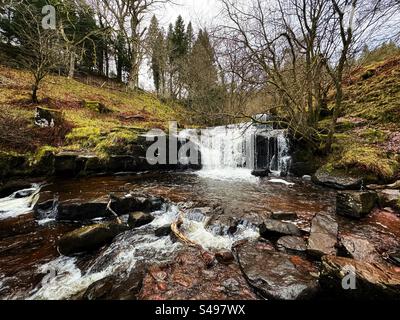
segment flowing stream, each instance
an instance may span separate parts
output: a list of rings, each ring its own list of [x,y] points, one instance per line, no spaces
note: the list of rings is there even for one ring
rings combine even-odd
[[[144,263],[148,265],[173,262],[177,254],[186,247],[169,236],[157,237],[154,232],[158,228],[177,221],[180,211],[184,213],[181,229],[189,239],[209,251],[230,250],[236,242],[245,239],[257,239],[259,235],[258,225],[273,212],[295,212],[299,218],[293,223],[307,232],[310,228],[310,220],[318,213],[335,211],[335,192],[315,186],[310,182],[299,179],[259,178],[250,175],[254,168],[270,169],[277,177],[286,172],[290,160],[287,141],[284,130],[262,129],[251,127],[244,131],[240,125],[207,129],[200,139],[203,169],[197,172],[152,172],[135,174],[68,179],[56,179],[47,181],[46,185],[34,185],[29,189],[20,191],[0,200],[0,299],[71,299],[83,292],[93,283],[111,275],[124,276]],[[111,244],[94,253],[72,257],[61,256],[57,250],[58,238],[82,225],[74,223],[60,223],[48,217],[34,215],[32,211],[40,195],[59,201],[87,202],[106,197],[111,193],[128,193],[133,190],[164,198],[166,203],[161,210],[152,213],[155,219],[148,225],[120,234]],[[398,221],[393,216],[376,215],[356,224],[343,219],[338,221],[342,230],[365,235],[378,247],[382,249],[399,247],[400,232]],[[237,228],[234,233],[228,231],[234,221]],[[92,223],[102,223],[98,219]],[[121,219],[128,220],[125,214]]]

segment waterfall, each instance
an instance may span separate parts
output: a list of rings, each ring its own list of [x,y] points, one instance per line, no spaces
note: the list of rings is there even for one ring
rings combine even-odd
[[[252,170],[270,170],[273,176],[287,175],[288,165],[290,161],[289,150],[289,144],[286,130],[282,130],[274,129],[272,125],[260,125],[249,123],[242,123],[242,124],[214,127],[201,130],[199,138],[193,131],[186,131],[184,135],[189,136],[191,141],[198,145],[201,155],[202,173],[208,172],[219,173],[223,175],[230,174],[241,173],[249,175]]]

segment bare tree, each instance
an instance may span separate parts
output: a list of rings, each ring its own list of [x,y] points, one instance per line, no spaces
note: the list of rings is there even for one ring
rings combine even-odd
[[[32,86],[32,102],[37,103],[38,99],[37,93],[41,82],[59,63],[60,51],[59,39],[56,31],[42,28],[42,16],[33,5],[26,1],[22,1],[17,4],[11,6],[17,19],[13,21],[14,32],[18,35],[19,43],[17,44],[18,54],[16,60],[32,74],[34,79]]]

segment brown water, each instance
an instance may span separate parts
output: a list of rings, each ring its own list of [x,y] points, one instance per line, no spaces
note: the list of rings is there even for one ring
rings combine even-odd
[[[133,175],[54,180],[40,190],[52,197],[57,193],[60,201],[71,200],[88,201],[105,197],[110,193],[115,193],[135,191],[162,197],[186,209],[190,208],[213,207],[211,223],[228,225],[233,221],[249,222],[256,225],[264,218],[269,217],[271,213],[280,211],[297,213],[299,218],[295,223],[305,230],[309,228],[312,217],[317,213],[326,212],[334,213],[335,201],[335,192],[298,179],[292,180],[293,186],[277,183],[272,183],[267,179],[218,180],[189,173],[160,172]],[[171,258],[171,253],[180,249],[179,244],[172,244],[167,239],[161,240],[148,236],[152,227],[135,233],[131,232],[116,239],[112,246],[98,253],[76,258],[64,258],[59,255],[56,249],[57,240],[64,234],[74,229],[78,225],[52,222],[39,225],[32,213],[28,212],[15,218],[0,220],[0,299],[28,298],[42,286],[41,282],[48,271],[40,266],[53,263],[63,268],[56,282],[52,283],[53,286],[77,287],[76,291],[82,290],[97,279],[104,277],[104,273],[131,267],[139,259],[150,260],[155,262]],[[400,249],[400,219],[394,214],[377,210],[365,220],[355,221],[337,217],[341,232],[361,235],[368,238],[381,252]],[[40,298],[64,298],[69,295],[53,289],[50,293],[39,295]]]

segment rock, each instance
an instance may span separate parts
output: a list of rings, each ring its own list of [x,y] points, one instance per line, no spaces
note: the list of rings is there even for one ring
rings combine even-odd
[[[383,260],[372,244],[368,240],[358,237],[351,235],[341,235],[341,241],[342,247],[345,251],[346,255],[356,260],[366,262],[374,263],[374,262],[382,264]]]
[[[258,177],[268,177],[271,172],[270,170],[266,169],[267,170],[263,169],[256,169],[251,172],[252,175]]]
[[[260,226],[260,235],[265,238],[267,239],[279,237],[285,235],[301,236],[301,232],[299,228],[295,225],[291,223],[283,222],[275,220],[269,219],[265,219],[263,223]]]
[[[25,198],[30,196],[37,190],[33,188],[29,189],[27,189],[18,191],[15,193],[14,198],[18,199],[21,198]]]
[[[400,211],[400,190],[390,189],[386,189],[384,190],[378,191],[379,203],[381,207],[389,207],[394,209],[398,211]]]
[[[326,256],[322,258],[320,282],[322,287],[330,293],[330,296],[344,298],[375,300],[393,299],[400,300],[400,273],[390,268],[385,266],[358,261],[352,259],[332,256]],[[344,277],[349,274],[349,271],[353,271],[356,279],[356,289],[352,290],[344,290],[342,284]]]
[[[387,188],[392,189],[400,189],[400,180],[397,181],[392,184],[387,185]]]
[[[366,189],[374,191],[381,190],[385,189],[387,187],[384,185],[370,184],[372,185],[368,185],[367,184]]]
[[[61,152],[57,154],[56,153],[54,160],[54,169],[55,175],[62,176],[72,175],[76,175],[79,171],[79,169],[77,165],[77,159],[79,155],[78,153],[72,152]]]
[[[312,220],[310,236],[308,240],[308,247],[307,252],[311,255],[319,258],[324,255],[336,255],[336,248],[338,233],[338,224],[333,217],[323,214],[317,214]]]
[[[128,225],[132,228],[137,228],[150,223],[154,220],[154,217],[148,213],[140,212],[129,213]]]
[[[107,244],[111,243],[114,238],[119,234],[128,230],[129,230],[129,226],[112,223],[107,224],[98,224],[90,226],[83,227],[69,233],[65,235],[59,240],[58,247],[60,253],[67,256],[83,252],[89,252],[98,249]]]
[[[360,190],[363,182],[363,179],[360,177],[352,177],[348,176],[341,172],[337,171],[329,172],[324,168],[319,168],[312,178],[312,181],[317,184],[328,187],[340,190]]]
[[[62,118],[62,112],[58,110],[48,109],[50,108],[37,107],[35,113],[35,117],[34,121],[36,125],[42,128],[50,127],[54,127],[61,124]]]
[[[312,181],[312,176],[308,175],[304,175],[303,177],[302,175],[302,180],[307,181]]]
[[[396,251],[398,252],[393,252],[389,254],[389,258],[390,262],[391,262],[396,265],[400,267],[400,251]]]
[[[301,237],[289,236],[284,236],[277,241],[277,246],[278,250],[289,254],[300,255],[305,253],[307,249],[307,244],[305,240]]]
[[[133,156],[123,155],[113,155],[109,157],[108,166],[108,171],[113,172],[133,172],[137,170],[137,164],[138,160],[137,157]]]
[[[166,225],[161,227],[160,227],[155,230],[155,235],[158,237],[164,237],[170,235],[172,231],[171,229],[171,225],[169,224]]]
[[[226,264],[230,264],[234,262],[235,260],[233,253],[231,251],[225,250],[227,251],[221,251],[216,253],[215,256],[215,257],[219,263]]]
[[[17,181],[10,181],[2,185],[0,185],[0,198],[7,197],[20,190],[28,189],[32,188],[32,183],[30,183],[24,180],[25,181],[19,180],[15,180]]]
[[[86,300],[136,300],[139,293],[142,287],[146,267],[141,265],[135,267],[133,271],[127,277],[123,277],[112,275],[98,281],[89,286],[87,290],[84,293],[81,299]]]
[[[209,266],[202,256],[201,250],[194,248],[188,248],[177,255],[173,262],[166,265],[154,265],[149,268],[143,282],[143,287],[138,297],[139,300],[254,300],[258,298],[253,292],[243,277],[238,265],[233,263],[229,265],[220,264],[216,264]]]
[[[99,113],[103,114],[113,112],[103,104],[101,102],[95,101],[83,101],[82,105],[86,108],[96,112]]]
[[[271,217],[274,220],[280,220],[289,221],[293,221],[298,219],[298,215],[296,213],[288,212],[274,212]]]
[[[292,256],[271,250],[269,246],[265,246],[261,243],[247,242],[236,247],[237,257],[242,270],[251,286],[263,297],[267,299],[280,300],[295,300],[310,299],[314,297],[318,290],[318,279],[313,275],[318,273],[316,267],[307,261],[297,256]]]
[[[92,220],[98,218],[106,218],[111,216],[111,214],[107,209],[108,202],[107,199],[100,199],[95,201],[89,202],[84,202],[72,200],[68,201],[61,202],[58,207],[57,215],[56,216],[56,220],[61,221],[83,221]]]
[[[344,191],[342,192],[338,192],[336,200],[336,210],[337,214],[348,217],[353,218],[362,218],[370,213],[377,203],[377,193],[369,191],[364,192],[350,191]]]

